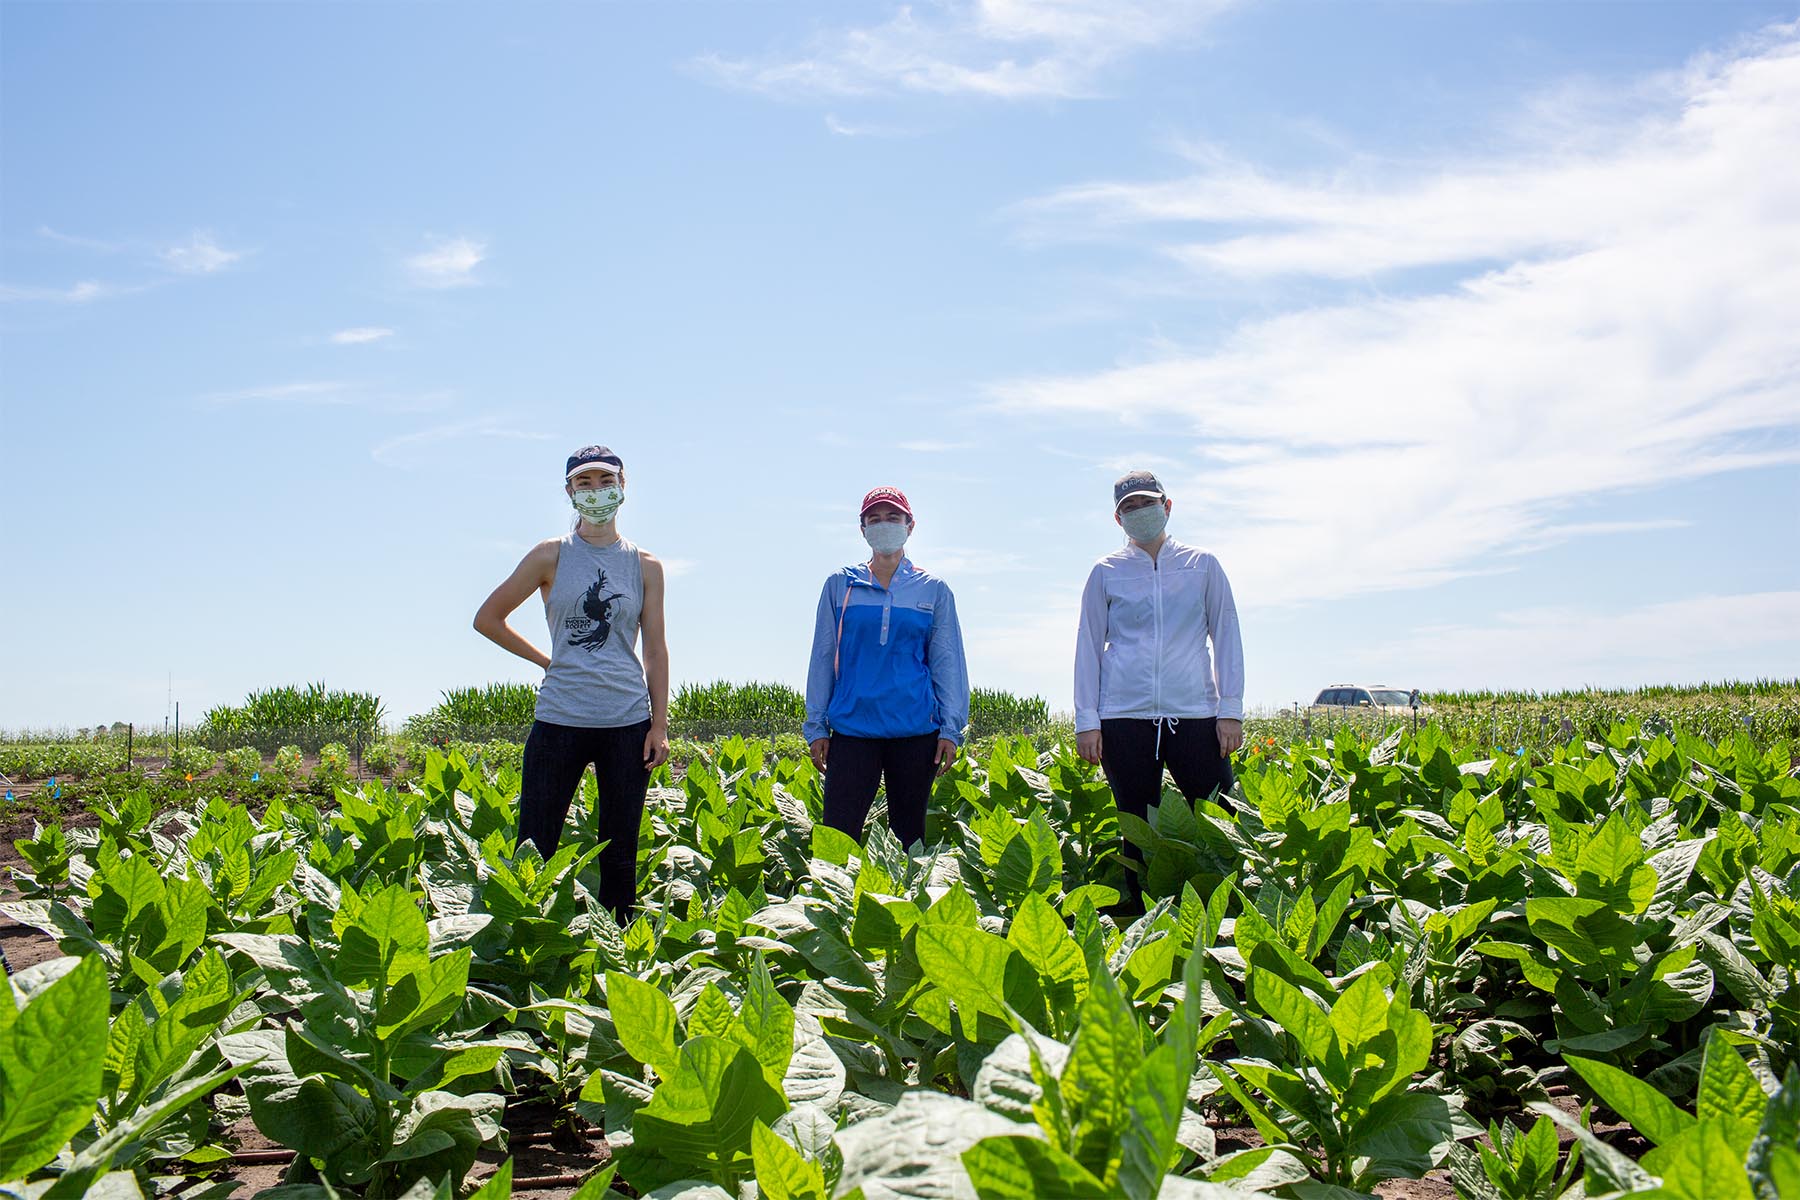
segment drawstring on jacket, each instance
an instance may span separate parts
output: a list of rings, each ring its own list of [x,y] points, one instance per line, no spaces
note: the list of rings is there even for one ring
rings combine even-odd
[[[1156,728],[1156,736],[1155,747],[1153,752],[1160,762],[1160,744],[1165,725],[1172,736],[1176,733],[1180,718],[1159,716],[1152,720]]]

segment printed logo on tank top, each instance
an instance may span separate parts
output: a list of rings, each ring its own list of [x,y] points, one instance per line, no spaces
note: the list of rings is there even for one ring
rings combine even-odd
[[[594,583],[585,590],[579,602],[579,612],[566,618],[564,624],[572,635],[570,643],[596,653],[604,647],[610,635],[614,601],[624,597],[626,593],[614,592],[606,595],[609,585],[603,568]]]

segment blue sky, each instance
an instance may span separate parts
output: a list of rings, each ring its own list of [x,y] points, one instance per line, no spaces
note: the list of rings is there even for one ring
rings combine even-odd
[[[1581,686],[1800,673],[1800,61],[1795,4],[1339,4],[1206,0],[947,0],[918,4],[0,5],[0,555],[0,728],[162,720],[171,691],[187,715],[267,685],[313,680],[380,693],[394,718],[429,707],[443,688],[533,674],[470,630],[474,608],[534,541],[568,528],[560,463],[575,445],[603,440],[629,465],[622,530],[670,563],[669,622],[675,680],[802,679],[819,581],[861,553],[854,502],[878,482],[906,488],[920,517],[911,553],[956,589],[975,683],[1039,693],[1068,710],[1076,601],[1089,564],[1116,545],[1109,481],[1137,464],[1160,470],[1175,500],[1174,536],[1216,550],[1238,593],[1252,705],[1286,705],[1340,679],[1448,688]],[[535,603],[514,624],[544,637]]]

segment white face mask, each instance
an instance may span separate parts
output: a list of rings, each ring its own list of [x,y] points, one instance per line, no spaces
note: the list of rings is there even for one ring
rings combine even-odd
[[[1168,518],[1168,513],[1161,504],[1152,504],[1120,515],[1120,521],[1128,537],[1142,545],[1152,544],[1164,531]]]
[[[907,541],[910,531],[904,522],[876,522],[863,527],[863,535],[866,541],[877,554],[893,554],[899,552]]]
[[[601,525],[610,522],[623,502],[624,494],[622,488],[615,486],[601,489],[574,491],[571,496],[572,505],[579,514],[591,523]]]

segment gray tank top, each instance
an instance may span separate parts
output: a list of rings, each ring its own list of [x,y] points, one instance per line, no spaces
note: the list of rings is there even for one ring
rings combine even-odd
[[[642,604],[642,568],[637,547],[623,538],[605,547],[593,547],[572,531],[561,539],[555,575],[545,606],[551,639],[551,661],[537,695],[536,718],[547,723],[587,728],[630,726],[650,716],[650,702],[644,673],[636,648]]]

